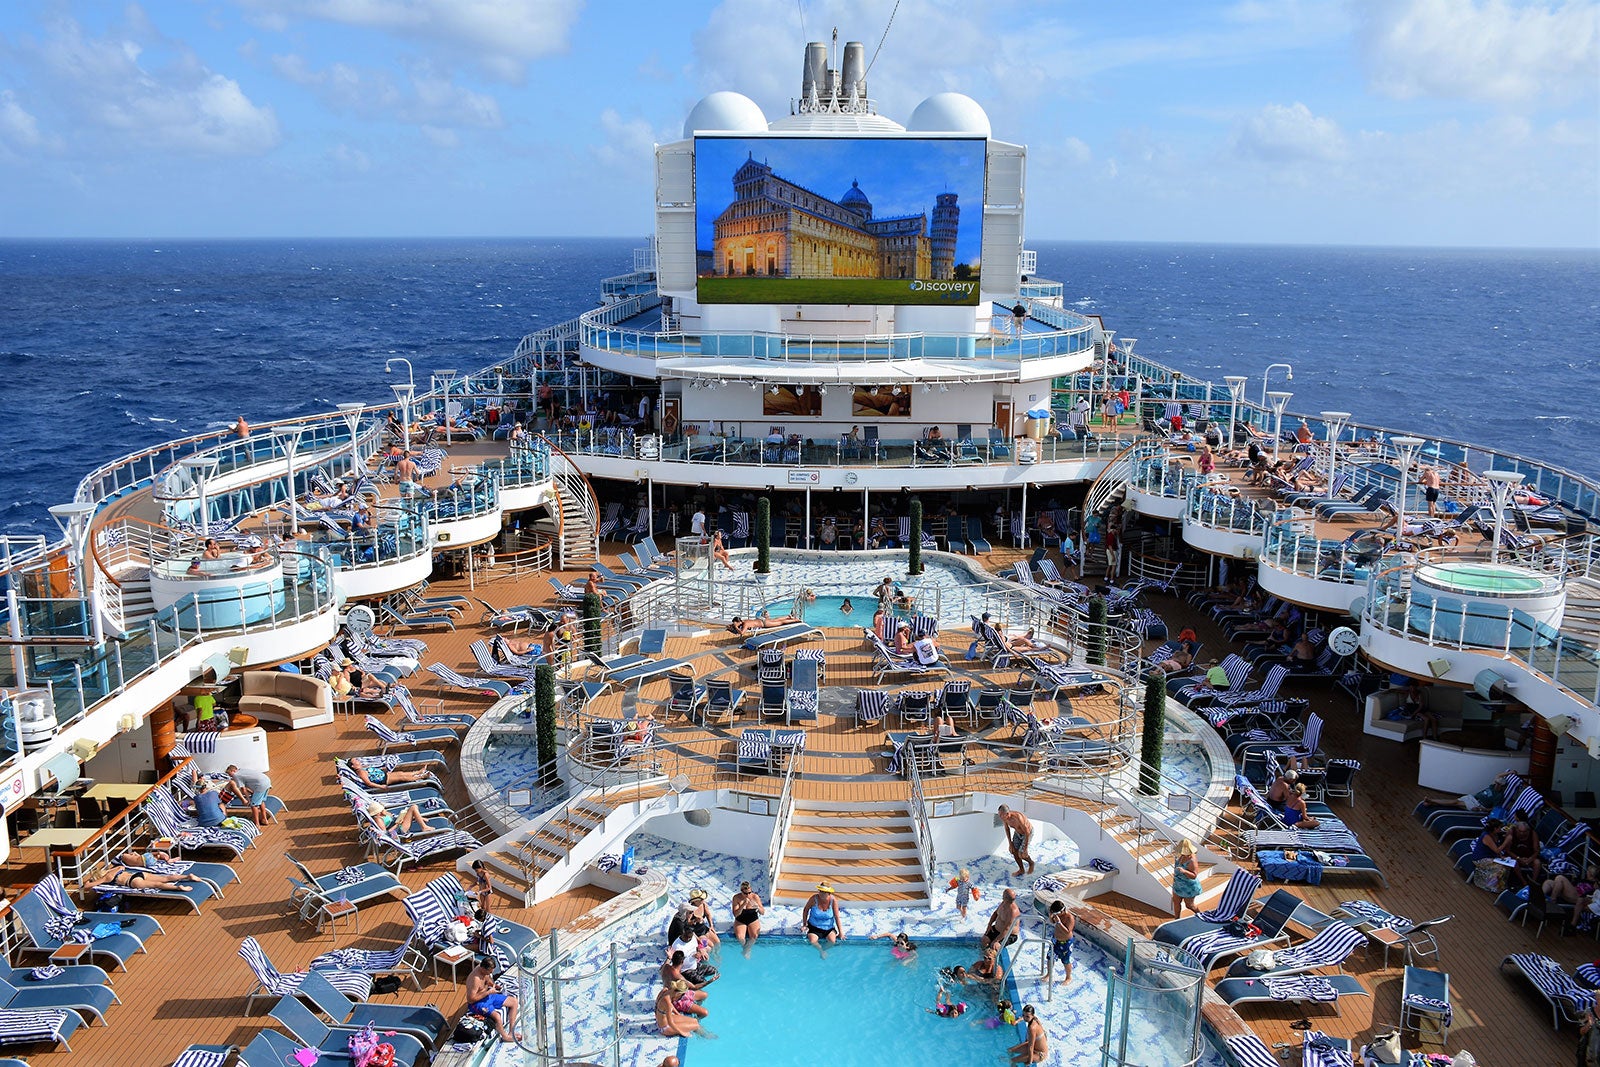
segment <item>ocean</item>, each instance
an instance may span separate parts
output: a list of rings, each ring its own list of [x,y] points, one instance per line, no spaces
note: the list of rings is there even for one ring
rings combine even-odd
[[[0,373],[6,383],[8,442],[0,466],[0,533],[55,535],[47,507],[70,499],[81,476],[118,455],[245,418],[254,423],[330,409],[341,399],[390,400],[384,360],[397,355],[411,360],[421,390],[431,369],[473,369],[510,355],[520,337],[595,306],[600,279],[629,270],[634,239],[420,239],[416,240],[90,241],[0,242]],[[1272,387],[1293,390],[1290,411],[1350,410],[1358,421],[1484,443],[1600,478],[1600,447],[1587,406],[1600,394],[1600,255],[1594,252],[1270,247],[1039,242],[1039,276],[1063,281],[1068,305],[1101,316],[1119,336],[1139,338],[1136,351],[1202,378],[1248,372],[1247,395],[1260,396],[1260,372],[1274,362],[1293,364],[1293,382],[1275,372]]]

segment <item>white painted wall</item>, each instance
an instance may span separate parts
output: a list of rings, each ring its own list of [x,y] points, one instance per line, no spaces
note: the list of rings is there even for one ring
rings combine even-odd
[[[710,824],[702,828],[689,823],[682,812],[675,812],[657,817],[641,828],[652,835],[703,850],[756,860],[749,875],[753,882],[764,879],[774,821],[773,816],[761,816],[719,807],[701,808],[711,816]]]

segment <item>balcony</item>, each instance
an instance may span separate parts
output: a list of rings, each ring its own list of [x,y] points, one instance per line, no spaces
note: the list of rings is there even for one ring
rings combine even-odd
[[[1190,490],[1183,521],[1184,538],[1192,546],[1213,554],[1238,558],[1254,558],[1260,552],[1270,515],[1248,498],[1206,487],[1197,486]]]

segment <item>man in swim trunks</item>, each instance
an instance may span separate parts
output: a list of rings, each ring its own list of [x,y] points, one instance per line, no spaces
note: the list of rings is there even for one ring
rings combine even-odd
[[[1018,867],[1016,877],[1032,872],[1036,866],[1029,853],[1029,845],[1033,831],[1032,823],[1022,812],[1010,810],[1007,805],[1001,805],[997,810],[1007,837],[1009,850]]]
[[[1064,967],[1063,983],[1070,982],[1072,970],[1072,941],[1075,931],[1075,914],[1066,908],[1065,902],[1058,900],[1051,903],[1048,913],[1052,938],[1052,958],[1047,961],[1046,983],[1052,981],[1055,961],[1059,961]]]
[[[1020,909],[1016,902],[1017,895],[1015,890],[1009,887],[1002,893],[1002,898],[989,919],[980,947],[985,950],[992,946],[997,947],[1009,944],[1015,939],[1017,927],[1020,919]]]
[[[1441,479],[1437,467],[1427,466],[1422,468],[1420,479],[1420,483],[1424,490],[1424,496],[1428,506],[1428,514],[1431,518],[1437,515],[1437,506],[1440,494]]]
[[[1047,1034],[1032,1005],[1024,1005],[1021,1014],[1022,1021],[1027,1025],[1027,1038],[1022,1042],[1009,1048],[1012,1064],[1019,1065],[1041,1064],[1045,1062],[1049,1054]]]
[[[516,995],[502,992],[493,975],[494,959],[484,955],[478,959],[466,982],[466,995],[469,1013],[489,1021],[503,1042],[511,1042],[517,1039],[516,1021],[519,1001]]]
[[[837,899],[830,883],[822,882],[808,899],[802,911],[802,919],[809,943],[817,947],[826,955],[821,946],[822,940],[830,944],[845,939]]]

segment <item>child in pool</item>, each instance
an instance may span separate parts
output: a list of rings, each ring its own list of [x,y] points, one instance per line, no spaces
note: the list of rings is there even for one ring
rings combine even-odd
[[[942,981],[946,981],[964,985],[970,980],[967,970],[964,966],[958,965],[953,967],[941,968],[939,974]]]
[[[949,1000],[946,989],[941,985],[938,989],[935,1006],[925,1010],[942,1018],[955,1018],[964,1014],[968,1006],[965,1002],[956,1002]]]
[[[882,932],[873,934],[871,939],[892,938],[891,953],[897,961],[903,964],[913,963],[918,946],[903,932],[895,933]]]
[[[851,601],[847,596],[842,602],[839,609],[841,614],[850,615],[853,611],[853,606]]]
[[[1011,1002],[1003,998],[997,1001],[996,1008],[997,1014],[975,1022],[972,1026],[981,1026],[988,1029],[996,1029],[1002,1025],[1015,1025],[1018,1021],[1018,1017],[1013,1010]]]

